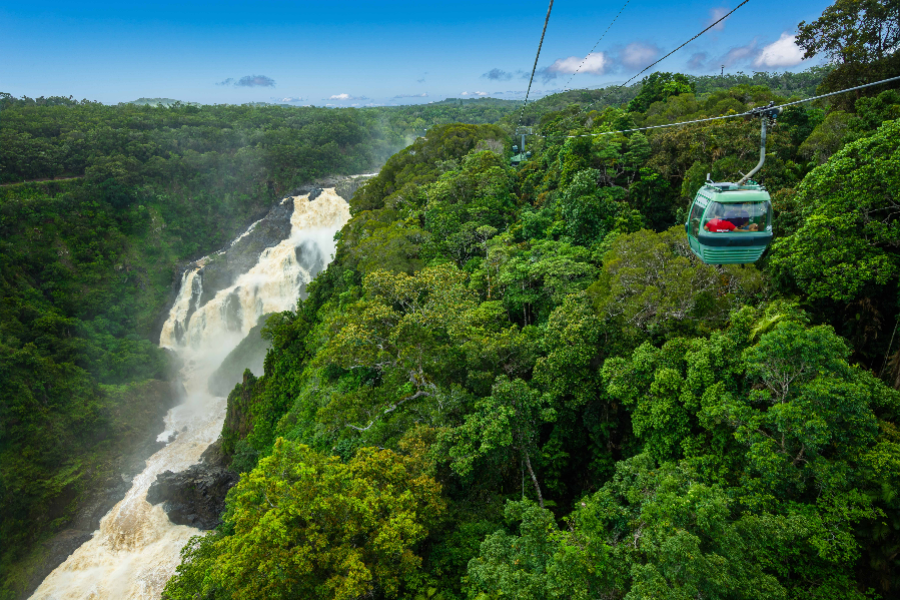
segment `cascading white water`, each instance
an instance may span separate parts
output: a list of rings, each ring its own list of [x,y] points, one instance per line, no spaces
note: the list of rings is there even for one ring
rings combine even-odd
[[[159,437],[160,441],[175,438],[150,458],[144,471],[134,478],[128,494],[102,519],[95,535],[49,575],[32,596],[32,600],[95,599],[157,599],[180,561],[180,550],[199,529],[171,524],[161,505],[152,506],[144,499],[157,475],[167,470],[178,472],[198,462],[201,454],[219,435],[225,415],[226,398],[212,396],[207,389],[208,378],[263,314],[292,309],[311,278],[310,267],[297,257],[311,254],[321,256],[320,269],[334,256],[334,234],[349,220],[349,206],[333,189],[326,189],[311,203],[306,195],[295,197],[289,238],[262,252],[255,266],[204,304],[198,271],[209,259],[204,259],[183,275],[180,290],[161,333],[161,345],[175,350],[185,363],[182,375],[187,394],[183,403],[170,410],[166,417],[166,429]]]

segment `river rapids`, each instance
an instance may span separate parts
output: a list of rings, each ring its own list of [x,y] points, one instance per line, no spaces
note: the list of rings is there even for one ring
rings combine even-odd
[[[281,208],[289,210],[293,202],[288,237],[265,249],[248,271],[234,274],[232,285],[204,294],[202,268],[218,256],[203,258],[183,273],[180,290],[161,333],[160,345],[176,352],[184,364],[181,375],[186,394],[182,402],[168,412],[159,441],[171,440],[148,460],[145,469],[133,479],[125,497],[101,520],[99,529],[44,580],[31,597],[35,600],[91,599],[96,600],[157,599],[180,561],[180,550],[200,530],[171,523],[161,505],[151,505],[145,500],[148,489],[159,474],[167,470],[178,472],[199,461],[201,453],[219,436],[225,416],[226,398],[212,395],[207,388],[208,378],[264,314],[294,309],[310,280],[334,257],[334,234],[349,220],[349,205],[330,187],[313,196],[306,195],[283,199]],[[256,223],[232,243],[233,247],[252,234]]]

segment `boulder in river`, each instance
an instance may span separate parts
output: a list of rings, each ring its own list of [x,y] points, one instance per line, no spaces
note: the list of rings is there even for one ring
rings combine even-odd
[[[157,480],[150,487],[147,494],[147,501],[154,505],[164,502],[163,508],[172,523],[180,525],[186,525],[206,530],[211,529],[219,524],[221,515],[225,508],[225,497],[229,489],[235,485],[239,479],[238,475],[225,466],[224,457],[221,452],[221,439],[210,446],[203,454],[200,462],[179,473],[167,471],[157,476]]]

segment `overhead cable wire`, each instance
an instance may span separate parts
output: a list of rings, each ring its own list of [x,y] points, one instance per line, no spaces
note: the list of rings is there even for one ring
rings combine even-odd
[[[626,2],[615,16],[606,29],[587,55],[585,57],[577,68],[563,86],[564,91],[568,90],[568,86],[569,84],[577,74],[600,43],[605,37],[613,25],[630,2],[632,0],[626,0]]]
[[[782,105],[778,108],[782,108],[831,96],[849,92],[873,86],[900,80],[900,76],[883,80],[850,88],[818,96],[813,98],[801,100]]]
[[[554,0],[550,0],[540,40],[535,59],[528,86],[522,108],[519,121],[519,125],[521,125],[524,115],[525,108],[527,105],[529,95],[539,58],[547,27],[554,2]]]
[[[722,17],[711,24],[706,28],[661,58],[649,65],[625,82],[617,86],[611,91],[583,107],[579,113],[584,111],[589,107],[598,102],[602,101],[616,91],[620,90],[632,81],[647,71],[689,44],[726,19],[737,10],[751,0],[744,0],[733,9]]]
[[[705,122],[739,117],[748,116],[751,112],[744,112],[744,113],[707,118],[675,123],[620,130],[587,134],[565,136],[568,138],[587,137],[606,135],[610,135],[618,133],[626,133],[679,126]]]
[[[577,135],[566,136],[567,138],[588,137],[626,133],[679,126],[726,119],[749,116],[757,113],[752,110],[746,112],[730,115],[724,115],[675,123],[612,131]],[[775,110],[813,101],[878,85],[886,84],[896,81],[900,81],[900,76],[895,77],[850,88],[813,97],[766,108],[766,110]]]

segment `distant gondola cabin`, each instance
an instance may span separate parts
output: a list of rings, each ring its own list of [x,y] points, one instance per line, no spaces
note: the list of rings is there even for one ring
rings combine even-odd
[[[531,159],[532,154],[529,150],[528,152],[516,154],[510,160],[510,166],[517,166],[521,163]]]
[[[510,160],[510,166],[517,166],[521,163],[531,159],[532,154],[530,151],[524,152],[519,153],[519,149],[518,145],[513,145],[512,148],[514,154]]]
[[[772,239],[772,215],[771,198],[762,186],[751,182],[742,186],[732,183],[708,183],[701,188],[695,197],[685,226],[691,250],[706,264],[734,264],[753,263],[760,258]]]

